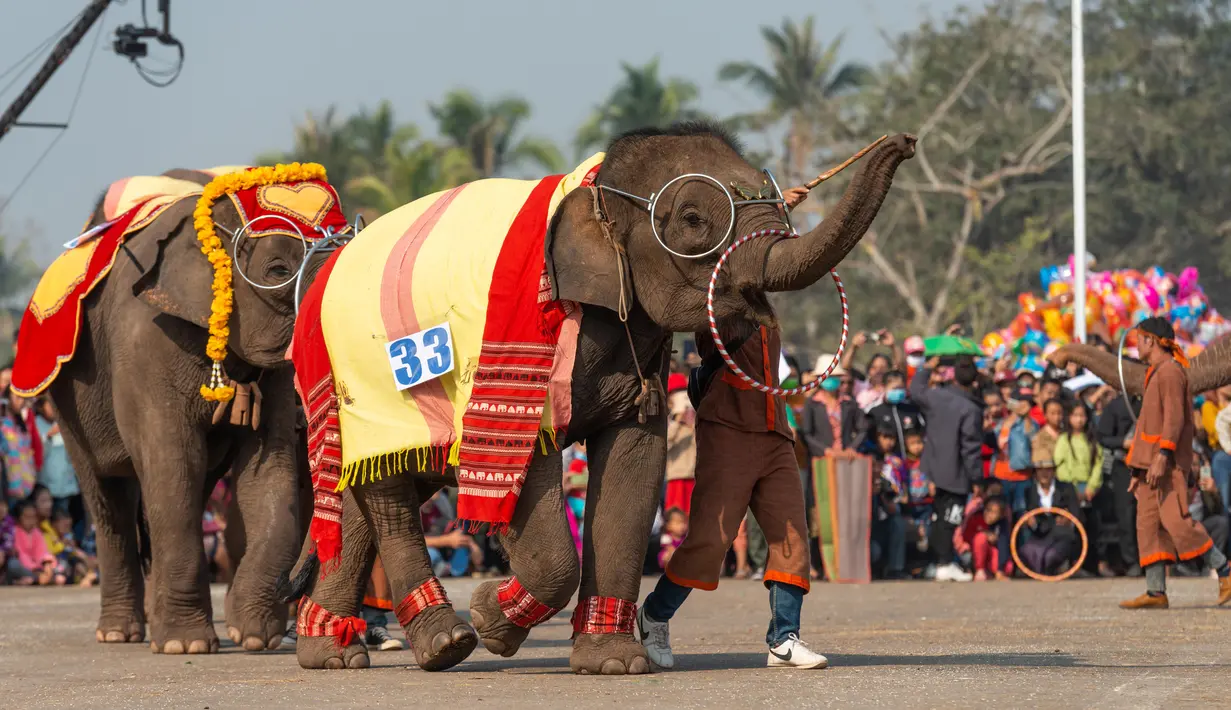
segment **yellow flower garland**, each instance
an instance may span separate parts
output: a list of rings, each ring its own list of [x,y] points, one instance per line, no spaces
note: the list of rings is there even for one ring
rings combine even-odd
[[[225,195],[261,186],[301,182],[314,179],[327,180],[324,166],[313,163],[292,163],[220,175],[206,185],[194,211],[194,223],[202,251],[214,269],[212,288],[213,296],[209,321],[209,338],[206,353],[213,362],[210,383],[200,387],[201,395],[209,402],[226,402],[234,397],[234,388],[228,384],[222,369],[222,363],[226,356],[229,333],[228,321],[233,307],[232,274],[232,261],[215,229],[212,214],[213,203]]]

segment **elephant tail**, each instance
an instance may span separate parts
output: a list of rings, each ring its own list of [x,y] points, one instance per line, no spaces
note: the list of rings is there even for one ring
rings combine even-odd
[[[319,566],[319,558],[313,549],[302,560],[298,567],[298,572],[293,571],[280,573],[275,583],[275,593],[279,602],[288,604],[298,601],[306,592],[311,581],[316,574]]]

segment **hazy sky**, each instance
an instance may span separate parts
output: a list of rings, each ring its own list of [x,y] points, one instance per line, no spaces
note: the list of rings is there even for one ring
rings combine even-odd
[[[526,130],[552,138],[567,149],[578,126],[620,77],[619,61],[641,63],[658,54],[663,75],[687,77],[701,86],[703,108],[719,115],[756,108],[760,103],[739,88],[719,84],[714,77],[722,61],[767,58],[758,27],[813,13],[823,39],[845,32],[845,58],[874,62],[887,57],[879,29],[897,33],[964,3],[959,0],[821,0],[817,2],[784,2],[777,0],[459,0],[440,2],[413,0],[175,0],[172,4],[172,31],[186,46],[186,65],[178,81],[169,88],[151,88],[111,47],[115,26],[140,22],[140,0],[113,4],[100,23],[103,34],[93,53],[94,29],[22,118],[28,121],[61,121],[66,116],[86,62],[93,59],[71,126],[0,219],[16,237],[31,223],[38,230],[33,252],[46,264],[79,230],[100,190],[115,179],[167,170],[250,162],[258,152],[289,147],[292,124],[306,112],[337,104],[342,114],[390,98],[399,118],[430,127],[425,105],[460,85],[489,98],[512,92],[528,98],[535,111]],[[85,7],[86,0],[0,0],[0,73]],[[50,130],[16,129],[0,141],[0,196],[10,194],[56,134]],[[32,70],[0,96],[0,112],[14,99]],[[153,48],[155,58],[171,58],[164,48]]]

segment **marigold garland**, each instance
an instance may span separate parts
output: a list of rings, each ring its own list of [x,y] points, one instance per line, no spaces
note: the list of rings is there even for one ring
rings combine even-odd
[[[213,362],[210,383],[199,388],[203,398],[212,402],[224,402],[233,399],[235,389],[228,385],[222,369],[222,363],[226,355],[229,332],[228,322],[233,308],[232,261],[216,231],[212,215],[213,203],[222,196],[244,190],[267,185],[301,182],[316,179],[327,180],[325,167],[315,163],[293,163],[269,167],[261,167],[218,176],[206,185],[193,213],[195,227],[202,251],[214,268],[212,287],[213,296],[209,321],[209,338],[206,353]]]

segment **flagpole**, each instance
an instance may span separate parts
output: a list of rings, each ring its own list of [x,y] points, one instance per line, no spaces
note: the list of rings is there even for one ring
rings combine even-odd
[[[1071,66],[1072,100],[1072,151],[1073,175],[1074,261],[1073,277],[1074,283],[1074,338],[1080,342],[1086,342],[1086,300],[1087,272],[1086,253],[1085,130],[1083,14],[1081,0],[1071,0],[1072,49]]]

